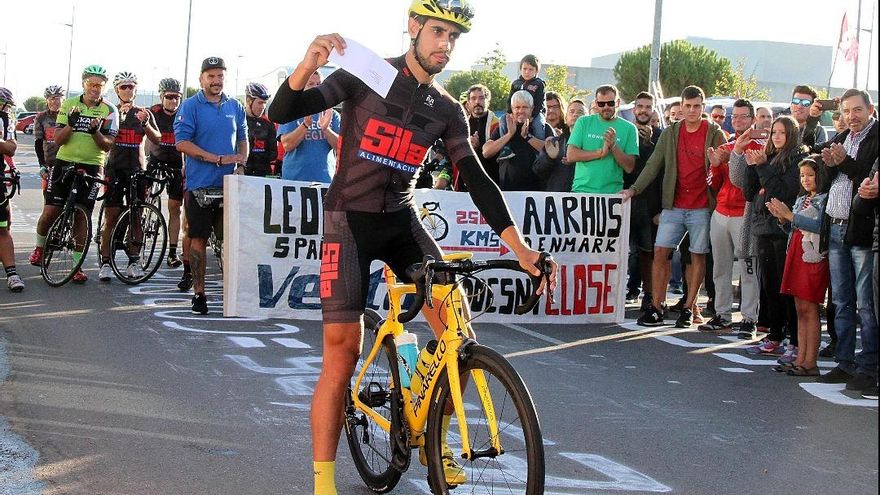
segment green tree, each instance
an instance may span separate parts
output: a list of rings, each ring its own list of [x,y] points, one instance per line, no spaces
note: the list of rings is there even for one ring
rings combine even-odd
[[[584,89],[580,89],[575,86],[568,84],[568,79],[571,74],[566,66],[560,65],[552,65],[546,67],[545,72],[546,73],[545,86],[546,92],[553,91],[561,95],[567,100],[577,97],[584,97],[590,94],[590,90]]]
[[[675,40],[661,45],[660,74],[660,81],[665,97],[677,95],[688,85],[696,85],[702,88],[707,95],[718,94],[718,83],[723,79],[733,80],[731,61],[704,47],[695,45],[683,40]],[[639,92],[648,89],[651,44],[622,54],[613,71],[622,99],[631,100]]]
[[[34,96],[27,98],[24,102],[24,108],[28,111],[37,112],[45,110],[47,107],[46,103],[45,98],[38,96]]]
[[[736,98],[745,98],[758,101],[765,101],[769,99],[769,89],[758,87],[757,78],[753,72],[750,76],[745,76],[745,60],[741,58],[729,75],[725,75],[718,82],[717,90],[719,95],[728,96]]]
[[[186,98],[192,97],[194,95],[201,89],[199,88],[191,87],[187,87],[186,90]]]
[[[494,49],[486,55],[478,59],[477,63],[484,66],[489,70],[495,70],[499,72],[503,72],[506,66],[507,62],[506,56],[502,48],[497,41]]]
[[[454,97],[461,99],[461,95],[466,92],[469,87],[475,84],[482,84],[489,88],[491,93],[490,110],[506,110],[507,106],[507,97],[511,82],[501,71],[493,70],[474,70],[461,72],[451,75],[444,85],[445,89]]]

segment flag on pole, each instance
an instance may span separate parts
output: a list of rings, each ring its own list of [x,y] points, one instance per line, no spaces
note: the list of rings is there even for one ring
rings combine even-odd
[[[856,31],[857,27],[851,28],[848,22],[847,14],[844,13],[842,20],[837,48],[838,54],[846,62],[854,64],[858,58],[859,45]]]

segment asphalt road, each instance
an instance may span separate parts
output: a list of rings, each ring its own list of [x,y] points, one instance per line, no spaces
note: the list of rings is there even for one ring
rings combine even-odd
[[[311,494],[311,465],[308,408],[321,361],[321,334],[318,322],[221,318],[221,279],[215,264],[209,266],[209,298],[212,314],[204,318],[189,314],[189,296],[176,291],[180,270],[161,270],[151,281],[136,287],[99,282],[93,256],[87,261],[88,285],[50,289],[26,261],[41,203],[32,148],[24,137],[18,159],[27,187],[13,208],[17,261],[28,288],[19,295],[0,290],[0,494]],[[508,355],[534,395],[547,443],[547,494],[750,494],[755,493],[876,494],[878,481],[878,402],[846,397],[838,387],[772,373],[773,358],[747,356],[740,341],[671,328],[649,329],[626,325],[477,325],[481,341]],[[340,494],[367,494],[342,440],[337,471]],[[393,493],[424,494],[425,470],[416,461]]]

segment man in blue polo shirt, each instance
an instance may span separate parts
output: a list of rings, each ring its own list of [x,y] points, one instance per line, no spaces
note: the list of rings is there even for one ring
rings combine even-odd
[[[208,315],[207,301],[204,292],[206,245],[212,229],[216,229],[220,238],[223,214],[222,207],[205,198],[205,190],[222,189],[224,176],[232,173],[243,174],[248,152],[248,134],[244,107],[239,101],[224,94],[223,89],[226,68],[223,59],[216,57],[208,57],[202,62],[200,79],[201,91],[181,104],[174,125],[176,148],[185,155],[185,189],[184,204],[188,225],[187,230],[190,241],[189,261],[193,282],[192,313]]]

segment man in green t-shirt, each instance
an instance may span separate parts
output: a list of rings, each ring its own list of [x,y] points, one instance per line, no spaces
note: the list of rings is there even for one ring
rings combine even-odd
[[[633,124],[617,115],[619,101],[617,88],[612,85],[603,85],[596,89],[595,103],[599,113],[581,117],[577,120],[568,143],[567,154],[570,163],[575,163],[575,173],[572,191],[586,193],[615,194],[623,188],[623,172],[632,172],[639,154],[637,129]]]

